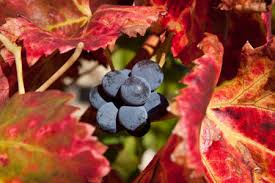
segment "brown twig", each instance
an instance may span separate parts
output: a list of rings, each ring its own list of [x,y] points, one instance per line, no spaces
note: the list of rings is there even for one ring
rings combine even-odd
[[[164,52],[162,52],[160,59],[158,63],[161,68],[163,67],[166,61],[166,53]]]
[[[115,69],[115,68],[112,61],[111,56],[111,52],[109,48],[106,48],[104,51],[105,57],[106,55],[107,62],[109,65],[112,71],[116,70]]]
[[[25,90],[23,76],[22,62],[21,53],[22,48],[16,44],[11,42],[7,37],[0,33],[0,40],[9,51],[14,55],[15,59],[16,68],[18,84],[18,90],[19,94],[24,94],[25,92]]]
[[[75,63],[81,54],[84,47],[84,43],[80,42],[77,46],[73,54],[60,69],[55,72],[49,79],[36,90],[37,92],[41,92],[44,91],[52,84],[62,75]]]
[[[126,67],[128,68],[132,68],[132,66],[138,62],[138,61],[146,59],[150,59],[155,53],[156,49],[159,45],[160,41],[160,37],[158,35],[154,34],[151,34],[144,43],[142,47],[138,52],[134,58],[130,61]]]

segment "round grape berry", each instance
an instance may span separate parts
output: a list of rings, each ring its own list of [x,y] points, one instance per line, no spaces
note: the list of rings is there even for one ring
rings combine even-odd
[[[150,60],[144,60],[135,64],[133,68],[132,69],[131,76],[138,76],[143,78],[150,84],[151,88],[152,91],[159,87],[163,81],[164,77],[164,75],[160,67],[157,63]]]
[[[149,98],[144,105],[145,108],[148,113],[149,119],[152,120],[157,120],[159,117],[164,115],[167,111],[168,110],[166,110],[169,105],[169,104],[166,98],[162,95],[158,93],[154,92],[152,92]]]
[[[124,69],[120,71],[127,76],[129,76],[131,72],[132,71],[128,69]]]
[[[103,95],[102,91],[100,91],[101,86],[96,86],[98,87],[94,87],[90,89],[89,95],[89,99],[90,103],[94,108],[98,109],[103,105],[107,103],[107,102],[104,96],[103,97],[104,93]]]
[[[112,97],[116,97],[117,94],[121,86],[125,81],[128,77],[124,72],[118,71],[112,71],[108,73],[103,77],[102,84],[102,86],[105,92]]]
[[[105,104],[101,107],[99,109],[97,112],[97,117],[96,115],[97,122],[100,128],[105,131],[112,133],[116,133],[117,131],[117,122],[116,122],[118,111],[117,107],[111,102]]]
[[[121,97],[123,100],[125,102],[130,105],[143,105],[149,97],[151,92],[151,90],[150,86],[146,80],[142,78],[135,76],[130,76],[122,85],[120,90],[121,96]]]
[[[147,113],[144,107],[142,106],[122,106],[119,110],[118,115],[118,119],[121,125],[127,130],[133,132],[141,128],[147,124],[147,117],[148,119]]]

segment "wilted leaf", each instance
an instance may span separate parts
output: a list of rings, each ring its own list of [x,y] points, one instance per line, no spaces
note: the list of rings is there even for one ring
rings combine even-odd
[[[92,51],[114,44],[122,32],[130,36],[135,36],[138,34],[144,35],[145,31],[152,23],[158,19],[160,12],[165,11],[160,7],[142,7],[105,5],[98,8],[92,13],[89,6],[89,1],[85,0],[79,1],[74,0],[68,1],[61,0],[55,1],[47,1],[43,0],[28,2],[30,1],[15,1],[5,0],[0,7],[0,12],[8,17],[21,16],[20,18],[9,18],[6,23],[0,27],[0,32],[6,35],[12,40],[22,40],[27,53],[27,60],[30,65],[34,64],[42,55],[49,56],[53,51],[58,50],[62,53],[66,52],[72,49],[80,42],[84,42],[85,46],[85,50]],[[11,16],[8,12],[14,12]]]
[[[275,160],[275,145],[274,141],[275,135],[275,101],[274,88],[272,92],[272,85],[269,81],[272,77],[271,73],[274,72],[274,57],[275,49],[273,41],[264,46],[254,49],[248,42],[243,48],[241,65],[238,74],[233,80],[226,82],[217,88],[214,93],[209,106],[207,110],[207,114],[203,122],[201,133],[200,145],[203,162],[209,179],[215,182],[275,182],[274,164]]]
[[[31,182],[48,183],[95,182],[99,182],[103,176],[107,174],[110,168],[108,162],[102,155],[106,148],[98,142],[96,138],[91,136],[94,128],[88,124],[80,123],[71,116],[75,108],[65,104],[72,96],[56,91],[49,91],[42,93],[29,93],[22,95],[15,95],[0,109],[0,182],[20,182],[24,183]]]
[[[203,39],[199,46],[204,53],[204,55],[194,61],[196,65],[191,73],[186,76],[182,81],[183,83],[188,85],[186,88],[182,89],[180,94],[177,99],[177,104],[180,115],[180,120],[174,130],[166,145],[158,153],[150,164],[136,180],[136,182],[179,182],[177,181],[186,182],[190,181],[195,182],[203,182],[202,178],[191,177],[190,175],[199,175],[202,174],[202,166],[199,151],[199,132],[200,126],[213,91],[217,83],[221,69],[223,52],[223,48],[217,37],[208,33],[205,39]],[[193,170],[196,169],[195,174],[190,170]]]

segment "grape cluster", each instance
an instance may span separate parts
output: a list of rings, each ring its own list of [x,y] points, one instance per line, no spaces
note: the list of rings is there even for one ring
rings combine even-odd
[[[158,64],[150,60],[143,60],[134,65],[132,70],[125,69],[123,70],[109,72],[103,77],[101,85],[91,89],[89,95],[89,99],[92,106],[97,109],[97,114],[96,118],[99,126],[102,130],[112,133],[116,133],[121,129],[126,129],[129,134],[136,136],[142,136],[147,133],[150,127],[150,121],[155,120],[166,112],[166,110],[168,103],[165,97],[154,91],[159,87],[163,81],[164,76]]]

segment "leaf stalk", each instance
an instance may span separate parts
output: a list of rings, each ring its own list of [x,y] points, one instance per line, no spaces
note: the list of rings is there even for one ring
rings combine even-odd
[[[25,90],[23,76],[22,62],[21,53],[22,48],[16,44],[11,42],[7,37],[0,33],[0,40],[8,50],[9,51],[14,55],[15,59],[16,68],[17,74],[18,86],[18,90],[19,94],[24,94],[25,92]]]
[[[84,43],[83,42],[79,42],[73,54],[65,63],[62,67],[58,70],[43,84],[35,91],[38,92],[42,92],[44,91],[51,85],[61,76],[77,61],[82,52],[84,47]]]

